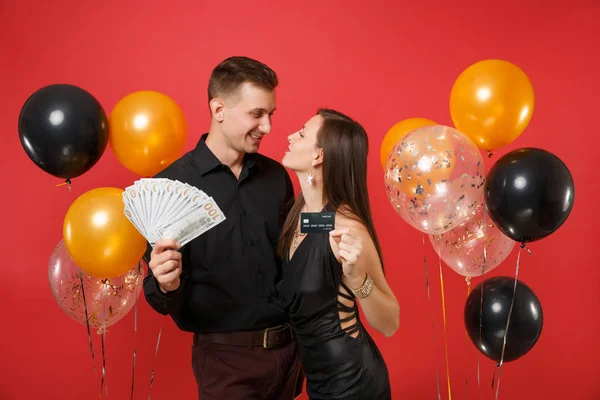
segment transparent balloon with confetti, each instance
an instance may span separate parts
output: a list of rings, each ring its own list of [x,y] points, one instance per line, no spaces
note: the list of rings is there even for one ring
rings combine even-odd
[[[75,263],[61,240],[54,250],[50,258],[48,266],[48,273],[49,285],[53,296],[60,308],[70,317],[81,324],[86,325],[86,313],[90,328],[96,328],[99,334],[103,332],[105,328],[114,325],[132,310],[142,290],[145,273],[147,266],[146,262],[142,259],[124,274],[110,279],[93,277],[81,270]]]
[[[440,235],[428,235],[435,251],[448,266],[460,275],[467,277],[481,276],[496,268],[512,251],[516,242],[504,235],[487,215],[484,204],[479,204],[473,213],[473,217],[457,227]]]
[[[453,128],[441,125],[435,125],[419,128],[409,133],[396,143],[389,155],[384,174],[385,185],[388,199],[395,210],[409,225],[426,234],[442,234],[458,226],[471,217],[477,205],[481,203],[485,180],[485,165],[479,149],[467,136]]]

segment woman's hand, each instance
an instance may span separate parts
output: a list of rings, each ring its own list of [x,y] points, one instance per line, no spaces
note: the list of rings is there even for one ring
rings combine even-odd
[[[342,262],[343,273],[349,281],[351,288],[356,289],[360,288],[363,284],[366,278],[366,273],[365,268],[361,260],[361,255],[363,252],[362,240],[355,230],[348,228],[329,231],[331,236],[337,244],[340,258]]]

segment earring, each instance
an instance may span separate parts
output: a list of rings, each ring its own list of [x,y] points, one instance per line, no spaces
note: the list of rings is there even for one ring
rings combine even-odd
[[[312,185],[313,178],[312,171],[311,169],[311,171],[307,177],[306,183],[310,185]]]

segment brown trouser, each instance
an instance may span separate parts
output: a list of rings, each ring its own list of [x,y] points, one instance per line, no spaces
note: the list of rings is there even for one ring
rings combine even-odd
[[[204,400],[293,400],[301,394],[304,381],[304,377],[298,355],[296,344],[294,340],[275,348],[267,348],[257,345],[248,345],[244,346],[213,343],[209,340],[194,335],[194,340],[192,352],[192,364],[195,377],[198,385],[199,399]]]

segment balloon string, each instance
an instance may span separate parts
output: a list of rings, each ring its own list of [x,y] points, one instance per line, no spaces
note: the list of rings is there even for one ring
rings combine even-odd
[[[156,359],[159,347],[162,331],[162,322],[160,328],[158,335],[157,340],[154,357],[153,361],[153,365],[151,373],[150,385],[149,389],[148,400],[150,400],[151,389],[153,385],[155,375],[155,371]]]
[[[427,265],[426,255],[424,255],[424,269],[426,286],[427,294],[429,305],[431,321],[431,329],[432,349],[435,350],[434,343],[435,345],[434,336],[434,320],[431,303],[430,290]],[[436,383],[438,396],[438,400],[441,400],[441,392],[439,380],[439,370],[436,362]],[[425,247],[425,240],[423,234],[423,244]]]
[[[496,387],[496,392],[495,399],[498,399],[500,383],[502,368],[503,364],[509,326],[514,304],[514,300],[516,296],[516,291],[518,280],[519,267],[521,254],[522,250],[526,249],[531,256],[531,251],[526,247],[524,241],[520,247],[517,258],[515,276],[514,283],[513,292],[506,325],[503,338],[503,343],[500,361],[498,364],[498,377]]]
[[[106,304],[104,304],[103,309],[103,330],[101,338],[102,360],[102,368],[101,391],[101,395],[104,388],[106,393],[106,398],[108,398],[108,388],[105,380],[106,372],[106,361],[105,352],[106,330]]]
[[[133,351],[132,374],[131,398],[133,400],[134,396],[135,378],[136,353],[136,348],[135,346],[137,338],[137,301],[138,299],[136,295],[134,306],[134,342]],[[136,278],[138,285],[141,275],[141,265],[138,261],[138,274]]]
[[[446,310],[445,302],[444,285],[442,268],[441,257],[438,257],[439,261],[440,283],[442,303],[443,320],[444,336],[445,358],[446,364],[447,384],[448,388],[448,399],[450,400],[452,399],[451,394],[451,387],[449,367],[448,351],[447,338]],[[441,254],[441,248],[438,252],[438,254]]]
[[[94,372],[94,376],[97,381],[98,377],[96,366],[95,363],[95,358],[91,333],[89,321],[88,309],[87,306],[84,285],[83,278],[83,274],[81,270],[79,270],[78,275],[79,275],[82,297],[83,301],[87,332],[91,355]],[[102,390],[100,390],[100,397],[102,397]]]
[[[482,337],[483,315],[483,300],[484,280],[485,278],[483,277],[486,271],[487,261],[487,243],[488,242],[484,243],[483,254],[482,279],[481,287],[480,306],[479,317],[480,315],[479,328],[479,341],[478,343],[482,344]],[[487,235],[487,210],[484,205],[483,218],[484,236]],[[478,353],[477,370],[477,374],[478,388],[480,388],[480,369],[481,353]]]
[[[466,298],[468,299],[471,289],[471,277],[466,276],[465,280],[467,284],[467,293]],[[468,353],[468,345],[469,339],[467,330],[465,327],[465,357]],[[465,377],[465,382],[466,394],[468,394],[468,374],[466,374]]]
[[[492,378],[492,384],[491,382],[492,387],[492,391],[494,389],[496,374],[498,370],[499,363],[494,366],[494,370]]]

